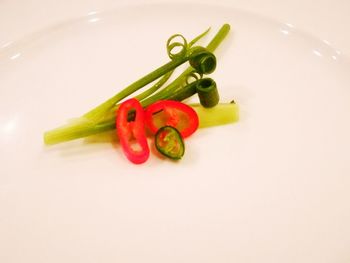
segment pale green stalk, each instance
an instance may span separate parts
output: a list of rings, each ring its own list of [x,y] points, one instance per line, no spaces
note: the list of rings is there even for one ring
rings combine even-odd
[[[203,128],[222,125],[233,123],[239,121],[239,108],[237,104],[233,103],[220,103],[214,107],[210,108],[205,108],[199,104],[189,104],[196,112],[199,118],[199,128]]]
[[[93,122],[87,121],[77,122],[78,124],[64,126],[47,132],[44,135],[44,140],[45,144],[54,144],[75,139],[81,138],[106,131],[115,129],[115,121],[113,115],[110,119],[96,124]],[[136,91],[141,86],[143,86],[165,74],[186,61],[185,59],[177,61],[172,61],[166,64],[163,68],[159,68],[129,86],[121,92],[117,94],[91,111],[84,115],[86,118],[94,120],[96,118],[101,119],[102,116],[105,116],[107,111],[114,110],[113,107],[118,101],[128,96],[132,92]],[[175,89],[180,87],[185,82],[188,75],[193,72],[193,68],[189,67],[165,89],[155,94],[145,101],[142,101],[143,105],[146,105],[155,100],[159,95],[163,98],[170,96]],[[208,45],[206,50],[213,52],[225,38],[230,29],[230,25],[224,24]]]
[[[138,80],[133,83],[125,88],[121,91],[106,101],[83,115],[83,116],[91,121],[96,122],[100,121],[108,110],[110,109],[120,101],[141,88],[159,78],[165,74],[172,72],[175,68],[189,60],[190,56],[184,55],[186,56],[179,56],[174,59]],[[167,81],[159,80],[160,85],[155,85],[153,90],[153,87],[144,94],[142,95],[141,99],[143,99],[143,96],[148,94],[149,95],[151,94],[160,87]],[[209,32],[210,28],[192,40],[189,44],[189,48],[203,37]],[[170,77],[171,73],[170,74],[167,79]]]
[[[239,121],[239,109],[237,104],[231,103],[220,103],[212,108],[205,108],[199,104],[189,104],[196,111],[199,118],[199,128],[203,128],[233,123]],[[115,121],[106,121],[93,126],[89,125],[85,125],[75,126],[71,128],[67,131],[65,127],[59,128],[49,132],[45,133],[44,140],[46,144],[50,145],[60,143],[60,142],[72,140],[85,137],[96,134],[115,129]]]

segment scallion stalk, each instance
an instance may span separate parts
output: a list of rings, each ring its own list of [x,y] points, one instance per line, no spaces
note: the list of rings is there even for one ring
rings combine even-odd
[[[239,120],[239,108],[237,104],[233,103],[218,103],[215,107],[211,108],[206,108],[199,104],[189,104],[196,112],[199,118],[199,128],[203,128],[215,126],[223,125],[236,122]]]
[[[196,61],[191,61],[190,65],[197,65],[199,71],[203,70],[211,72],[212,68],[203,67],[203,65],[198,65],[198,62],[207,62],[210,67],[214,66],[211,53],[206,53],[209,55],[208,59],[203,58],[203,50],[199,50],[194,47],[193,52],[190,52],[184,57],[177,58],[173,60],[130,85],[125,89],[87,113],[78,121],[77,121],[72,124],[57,128],[53,130],[49,131],[44,134],[44,142],[49,145],[85,137],[106,131],[115,129],[114,113],[117,107],[116,103],[145,85],[159,78],[161,79],[159,81],[162,85],[168,73],[169,74],[178,66],[191,59],[196,59]],[[185,83],[188,76],[194,72],[194,67],[189,67],[181,74],[169,85],[165,88],[150,96],[141,101],[144,106],[149,105],[149,103],[157,98],[165,99],[169,98],[177,91],[182,88],[183,83]],[[206,48],[209,52],[213,52],[225,38],[230,29],[229,25],[225,23],[210,42]],[[158,86],[152,90],[140,94],[141,99],[151,94],[160,87]],[[196,41],[207,33],[207,31],[196,38],[194,42]],[[189,43],[193,45],[193,41]]]

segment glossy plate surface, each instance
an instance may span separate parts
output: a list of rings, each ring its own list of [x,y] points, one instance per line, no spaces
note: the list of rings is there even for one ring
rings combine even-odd
[[[329,44],[300,31],[293,26],[229,8],[212,6],[188,6],[180,5],[153,5],[126,7],[102,13],[94,13],[55,25],[50,25],[35,33],[1,47],[0,52],[0,238],[2,262],[345,262],[349,260],[350,232],[350,135],[350,90],[349,59]],[[190,39],[212,25],[212,32],[203,42],[207,42],[223,23],[230,23],[233,31],[217,52],[218,66],[212,77],[218,82],[222,101],[236,100],[241,110],[241,120],[237,124],[200,130],[186,141],[186,154],[179,164],[162,160],[153,155],[145,165],[137,166],[129,163],[123,155],[119,145],[98,139],[81,140],[52,147],[44,147],[42,140],[43,132],[85,112],[143,75],[168,61],[165,48],[167,37],[180,32]]]

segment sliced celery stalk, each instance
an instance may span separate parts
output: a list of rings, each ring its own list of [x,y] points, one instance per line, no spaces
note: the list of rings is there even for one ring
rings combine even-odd
[[[208,127],[228,124],[236,122],[239,120],[239,108],[237,104],[233,103],[220,103],[214,107],[210,108],[205,108],[199,104],[189,104],[197,113],[199,118],[199,128],[204,128]]]

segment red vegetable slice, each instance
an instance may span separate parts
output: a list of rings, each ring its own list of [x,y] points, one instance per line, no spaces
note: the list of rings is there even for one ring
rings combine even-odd
[[[189,136],[197,130],[199,123],[198,117],[196,112],[189,106],[185,104],[178,101],[170,100],[161,100],[152,104],[146,108],[145,113],[145,120],[146,124],[152,133],[155,134],[158,130],[160,128],[164,126],[171,126],[177,129],[180,133],[183,138],[185,138]]]
[[[132,98],[122,103],[116,113],[116,124],[117,134],[119,138],[124,153],[128,159],[132,162],[136,164],[140,164],[146,161],[149,157],[150,152],[147,141],[144,125],[144,111],[140,103],[137,99]],[[131,121],[128,121],[128,116],[131,111],[135,111],[135,119]]]

